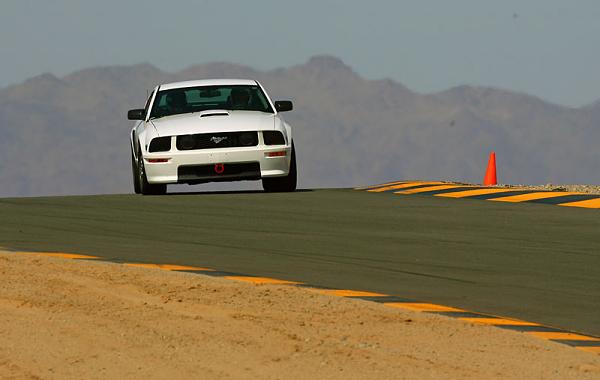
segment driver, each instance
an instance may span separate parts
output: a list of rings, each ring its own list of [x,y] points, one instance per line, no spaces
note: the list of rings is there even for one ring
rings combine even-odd
[[[248,109],[250,98],[250,94],[248,90],[243,88],[233,88],[230,95],[231,101],[231,105],[232,109],[242,109],[240,110]]]
[[[168,107],[170,114],[175,114],[184,113],[187,106],[187,100],[185,92],[181,91],[175,91],[167,94],[166,99],[166,103]]]

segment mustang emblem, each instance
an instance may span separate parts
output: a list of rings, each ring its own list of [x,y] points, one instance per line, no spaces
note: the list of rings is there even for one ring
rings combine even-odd
[[[211,141],[215,144],[218,144],[222,142],[223,141],[228,139],[229,138],[225,136],[223,137],[214,136],[209,140]]]

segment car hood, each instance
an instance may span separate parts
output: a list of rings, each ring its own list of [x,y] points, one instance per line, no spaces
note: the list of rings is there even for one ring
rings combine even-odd
[[[176,115],[165,117],[150,121],[156,130],[158,136],[169,136],[202,133],[226,132],[245,131],[272,130],[275,128],[275,114],[265,113],[254,111],[211,110],[196,113]]]

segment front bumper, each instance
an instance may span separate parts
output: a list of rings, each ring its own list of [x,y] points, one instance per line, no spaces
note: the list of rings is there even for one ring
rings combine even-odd
[[[291,158],[291,146],[268,146],[260,145],[255,147],[207,149],[188,151],[181,151],[173,150],[168,152],[146,153],[144,157],[145,170],[148,182],[152,184],[165,183],[201,183],[219,181],[255,180],[262,178],[288,176]],[[221,168],[217,167],[212,175],[205,175],[194,178],[187,175],[179,177],[180,167],[211,165],[224,164],[226,170],[218,174]],[[236,175],[236,170],[231,173],[227,171],[228,164],[252,164],[257,163],[259,168],[253,176],[246,172]],[[285,156],[267,157],[266,152],[280,152],[285,151]],[[157,159],[169,159],[165,162],[149,162]]]

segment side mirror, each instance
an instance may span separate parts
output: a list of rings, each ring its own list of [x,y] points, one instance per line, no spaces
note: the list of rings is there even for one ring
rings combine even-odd
[[[145,110],[143,109],[131,109],[133,110],[129,110],[127,115],[129,120],[144,120],[145,112]]]
[[[278,112],[284,112],[293,110],[293,103],[290,101],[276,101],[275,103],[275,107]]]

